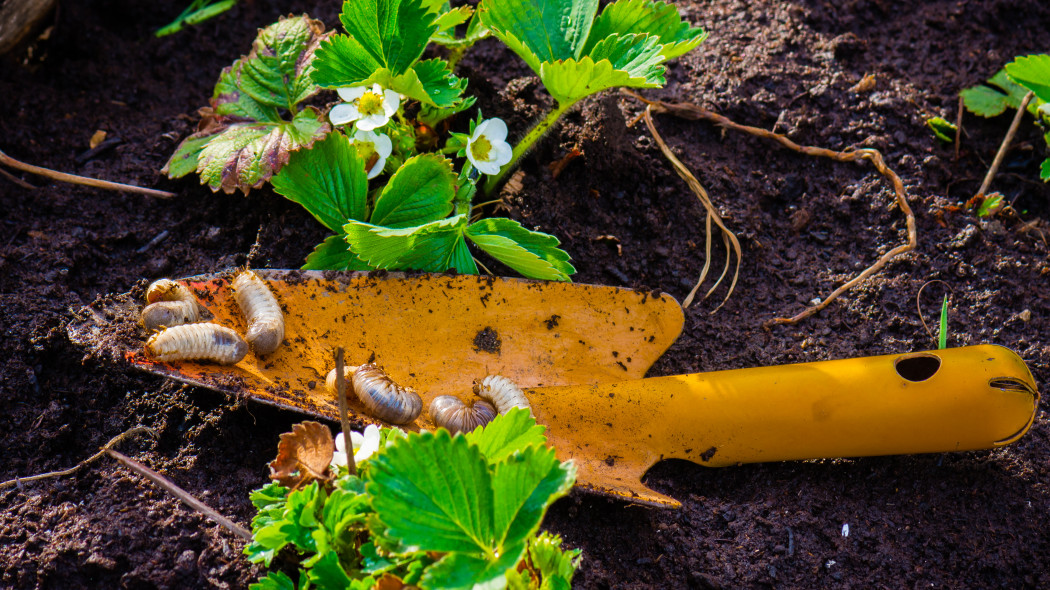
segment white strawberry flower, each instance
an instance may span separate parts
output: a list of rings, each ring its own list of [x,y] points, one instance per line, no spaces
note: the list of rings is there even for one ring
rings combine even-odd
[[[338,88],[337,93],[344,102],[334,106],[329,113],[329,119],[335,125],[341,125],[356,121],[356,128],[362,131],[370,131],[386,125],[399,108],[401,97],[396,91],[383,89],[379,84],[373,84],[371,88],[361,86]]]
[[[379,449],[380,439],[380,429],[374,425],[369,425],[365,429],[363,434],[351,431],[350,435],[355,464],[358,464],[367,459]],[[347,467],[348,463],[346,444],[344,434],[340,433],[335,439],[336,450],[333,456],[332,465]]]
[[[377,176],[383,171],[387,158],[392,154],[392,141],[386,134],[378,134],[373,131],[365,131],[357,130],[350,139],[357,149],[360,156],[367,164],[374,161],[367,173],[368,180]]]
[[[511,161],[513,154],[510,144],[506,142],[508,131],[506,123],[498,118],[491,118],[479,123],[467,144],[466,155],[471,164],[480,172],[489,175],[499,174],[500,168]]]

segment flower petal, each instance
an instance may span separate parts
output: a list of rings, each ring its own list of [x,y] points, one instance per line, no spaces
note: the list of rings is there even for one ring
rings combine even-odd
[[[336,451],[340,453],[344,453],[344,455],[346,451],[345,438],[342,432],[335,436],[335,443]]]
[[[482,125],[483,125],[485,129],[484,133],[493,144],[505,141],[508,135],[508,128],[506,124],[502,119],[496,118],[486,120]]]
[[[388,135],[382,134],[374,134],[373,146],[380,158],[384,160],[392,154],[392,142]]]
[[[383,126],[389,122],[389,117],[384,114],[373,114],[361,118],[357,120],[356,125],[357,129],[364,131],[370,131]]]
[[[497,142],[494,141],[490,153],[490,162],[500,167],[510,162],[513,155],[513,151],[511,147],[508,143],[503,141]]]
[[[389,117],[395,114],[399,107],[401,99],[400,93],[390,90],[385,90],[383,93],[383,103],[385,114]]]
[[[355,86],[353,87],[349,87],[337,88],[336,91],[342,100],[348,102],[352,102],[360,98],[366,92],[367,88],[363,86]]]
[[[341,103],[334,106],[329,113],[329,118],[333,125],[342,125],[352,122],[361,118],[361,114],[355,105],[351,103]]]
[[[338,466],[348,466],[348,455],[344,452],[334,452],[333,455],[332,464]]]
[[[474,164],[479,172],[488,175],[495,175],[499,173],[501,166],[495,163],[490,161],[484,162],[475,162]]]

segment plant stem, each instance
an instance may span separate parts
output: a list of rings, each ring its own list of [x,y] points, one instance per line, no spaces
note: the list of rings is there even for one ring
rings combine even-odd
[[[516,168],[521,157],[530,150],[533,144],[549,132],[557,122],[576,102],[566,104],[556,103],[555,107],[547,115],[531,128],[525,136],[514,146],[512,158],[509,163],[501,168],[499,174],[489,177],[484,186],[485,195],[491,195],[502,183],[505,177]]]
[[[1017,111],[1009,129],[989,170],[977,194],[982,197],[986,194],[999,167],[1017,130],[1029,103],[1034,96],[1034,92],[1028,92],[1022,101]]]

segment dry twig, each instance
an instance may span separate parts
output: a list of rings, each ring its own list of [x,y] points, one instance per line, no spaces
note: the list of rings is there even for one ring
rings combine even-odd
[[[170,198],[176,196],[174,193],[124,184],[95,179],[56,171],[25,163],[10,157],[0,150],[0,163],[10,167],[58,181],[104,189],[136,193],[161,198]]]
[[[188,492],[175,484],[162,475],[139,462],[118,452],[108,448],[105,452],[122,463],[133,471],[148,479],[186,504],[243,539],[248,540],[252,538],[250,531],[232,521],[205,504]]]
[[[336,386],[342,432],[343,441],[346,448],[346,452],[348,468],[351,475],[356,475],[357,473],[350,433],[350,426],[348,412],[348,404],[346,396],[346,381],[344,373],[344,349],[338,346],[335,351]]]
[[[913,250],[917,247],[917,234],[915,216],[908,202],[907,194],[899,177],[887,167],[880,152],[870,147],[839,152],[817,147],[800,146],[785,136],[764,129],[738,124],[721,115],[689,103],[668,103],[660,101],[651,101],[629,92],[633,96],[646,103],[654,112],[671,114],[691,120],[705,120],[720,126],[745,132],[760,137],[771,139],[792,150],[807,155],[824,157],[843,162],[870,161],[880,173],[891,182],[895,195],[895,202],[906,217],[907,241],[882,255],[878,260],[855,277],[839,287],[816,305],[807,308],[795,316],[788,318],[773,318],[766,325],[792,324],[806,318],[823,309],[846,291],[878,272],[891,260],[900,255]]]
[[[976,196],[983,197],[989,188],[994,177],[1006,154],[1029,103],[1035,95],[1030,91],[1024,97],[1019,107],[1004,139],[988,171]]]

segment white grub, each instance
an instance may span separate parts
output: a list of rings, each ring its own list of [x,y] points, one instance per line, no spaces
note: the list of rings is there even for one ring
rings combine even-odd
[[[236,277],[233,283],[234,295],[239,306],[247,319],[248,329],[245,338],[257,355],[267,355],[276,350],[283,340],[285,328],[283,313],[277,300],[267,284],[251,270],[245,270]]]
[[[399,386],[379,367],[374,364],[366,364],[358,367],[350,366],[344,367],[344,376],[349,380],[349,385],[370,415],[393,424],[403,425],[414,421],[422,411],[422,399],[413,389]],[[331,391],[336,392],[336,370],[334,369],[327,375],[326,384]]]
[[[204,310],[192,292],[186,287],[175,281],[168,279],[159,279],[149,286],[146,293],[146,300],[148,304],[143,310],[139,320],[148,331],[156,331],[166,327],[170,327],[202,321]]]
[[[529,410],[531,415],[531,407],[522,389],[509,379],[499,375],[489,375],[480,382],[474,381],[474,393],[493,404],[500,414],[506,414],[512,407],[519,407]]]
[[[151,332],[165,328],[195,323],[201,320],[199,308],[194,302],[182,301],[158,301],[147,306],[143,309],[140,319],[143,326]]]
[[[460,432],[470,432],[494,419],[497,414],[496,410],[489,402],[482,400],[476,400],[468,404],[464,402],[457,397],[449,395],[444,395],[433,398],[429,406],[428,411],[435,425],[446,428],[453,434]]]
[[[207,360],[222,364],[236,364],[248,353],[248,345],[234,330],[211,323],[198,323],[171,327],[154,334],[146,343],[146,354],[155,360],[161,362],[196,360]]]
[[[196,302],[196,298],[190,290],[179,282],[165,278],[157,280],[150,284],[146,291],[145,298],[147,303],[150,304],[160,301],[175,301],[186,300]]]

